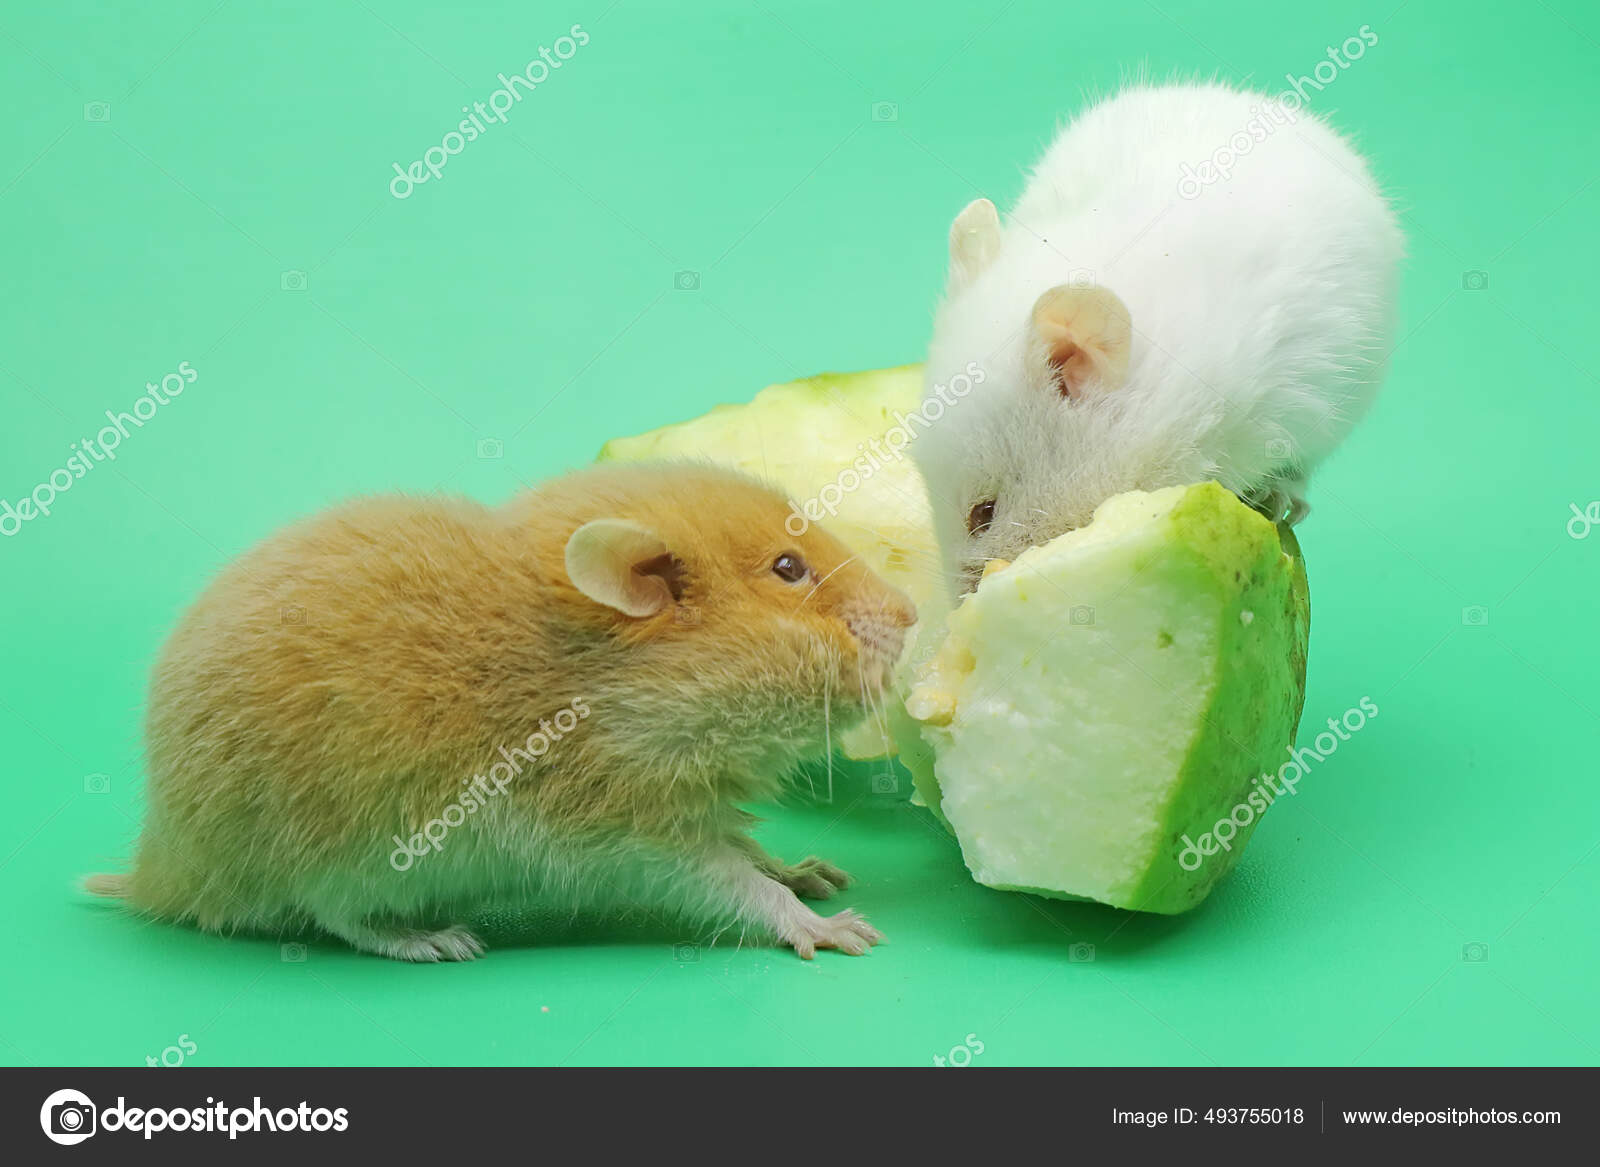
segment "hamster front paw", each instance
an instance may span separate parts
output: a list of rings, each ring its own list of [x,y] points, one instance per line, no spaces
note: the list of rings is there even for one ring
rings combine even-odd
[[[827,918],[819,915],[797,898],[796,890],[827,888],[828,894],[850,882],[843,871],[812,857],[792,867],[772,858],[746,836],[729,839],[701,860],[698,869],[711,904],[724,903],[735,918],[766,930],[781,943],[792,947],[801,958],[811,960],[818,948],[829,948],[851,955],[862,955],[884,937],[851,909]]]
[[[1292,527],[1297,525],[1310,513],[1310,507],[1304,497],[1305,481],[1284,481],[1259,491],[1241,494],[1242,501],[1275,523],[1282,522]]]
[[[808,912],[809,919],[798,920],[796,927],[782,937],[802,959],[811,960],[817,948],[833,949],[851,956],[862,955],[885,938],[853,910],[845,910],[831,917],[824,917]]]
[[[778,881],[802,897],[813,899],[828,899],[836,893],[849,887],[852,881],[850,876],[841,869],[814,856],[810,856],[796,865],[780,865],[773,874]]]

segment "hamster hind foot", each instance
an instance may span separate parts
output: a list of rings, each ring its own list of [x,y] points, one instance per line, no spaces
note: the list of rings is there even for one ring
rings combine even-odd
[[[482,942],[464,926],[456,925],[437,930],[416,929],[393,926],[380,927],[363,924],[352,924],[319,916],[316,921],[320,927],[360,951],[396,960],[426,963],[445,961],[471,961],[487,951]]]

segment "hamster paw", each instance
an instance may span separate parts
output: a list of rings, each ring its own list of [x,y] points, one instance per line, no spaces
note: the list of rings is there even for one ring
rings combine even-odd
[[[851,877],[840,868],[812,856],[794,865],[782,866],[775,874],[776,879],[801,897],[813,899],[828,899],[838,891],[848,888],[852,881]]]
[[[849,955],[857,956],[865,954],[870,948],[885,938],[853,910],[845,910],[831,917],[822,917],[809,912],[810,919],[800,921],[793,934],[784,938],[802,959],[812,959],[817,948],[833,949]]]
[[[486,952],[483,943],[465,927],[456,925],[437,930],[406,928],[389,923],[377,924],[363,921],[353,922],[337,911],[319,910],[312,904],[312,914],[320,927],[360,951],[392,959],[417,962],[466,961],[474,959]]]
[[[1304,483],[1294,485],[1281,483],[1271,489],[1257,494],[1240,495],[1244,502],[1274,522],[1282,522],[1292,527],[1297,525],[1310,513],[1310,507],[1303,496]]]
[[[462,926],[453,926],[437,931],[407,931],[385,938],[380,950],[382,955],[395,959],[417,962],[471,961],[485,952],[484,944],[472,933]]]

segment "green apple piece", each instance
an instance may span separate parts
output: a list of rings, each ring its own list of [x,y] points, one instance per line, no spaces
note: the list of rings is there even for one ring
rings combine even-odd
[[[991,572],[949,617],[947,637],[913,682],[905,707],[919,725],[927,750],[901,749],[921,796],[955,832],[974,878],[988,886],[1172,915],[1198,905],[1237,860],[1260,817],[1255,810],[1222,849],[1205,854],[1187,849],[1248,801],[1289,757],[1303,702],[1310,596],[1297,542],[1288,526],[1276,526],[1215,482],[1114,496],[1097,510],[1091,524],[1024,553],[1013,563]]]
[[[698,418],[605,443],[599,461],[693,458],[737,468],[775,485],[800,507],[815,499],[835,512],[821,515],[820,524],[854,551],[885,580],[903,590],[924,614],[945,604],[931,512],[922,480],[908,454],[866,460],[867,444],[876,440],[884,451],[886,434],[920,405],[923,391],[921,365],[854,373],[830,373],[766,387],[745,405],[720,405]],[[894,752],[881,726],[868,722],[841,735],[840,748],[852,758],[871,758]]]
[[[820,524],[861,555],[884,579],[905,591],[920,608],[939,594],[938,555],[925,487],[908,455],[878,459],[878,469],[865,462],[863,446],[875,440],[881,443],[902,416],[917,409],[922,399],[922,365],[846,374],[830,373],[764,388],[746,405],[720,405],[698,418],[604,444],[599,461],[629,461],[666,458],[701,458],[742,470],[771,483],[800,505],[811,500],[831,501],[836,514],[824,514]]]

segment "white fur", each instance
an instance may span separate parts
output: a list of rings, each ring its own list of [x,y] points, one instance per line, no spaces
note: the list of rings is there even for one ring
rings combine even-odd
[[[1396,271],[1404,244],[1394,215],[1356,151],[1305,108],[1289,123],[1276,100],[1212,84],[1131,88],[1083,112],[1051,144],[1003,227],[980,204],[959,216],[951,234],[951,289],[937,317],[927,365],[930,394],[975,361],[986,377],[912,447],[929,484],[951,577],[968,581],[987,558],[1005,558],[1087,522],[1096,506],[1113,494],[1215,478],[1240,494],[1273,495],[1299,509],[1306,478],[1365,412],[1376,392],[1392,340]],[[1112,290],[1132,314],[1132,350],[1125,383],[1064,401],[1037,357],[1030,321],[1033,304],[1050,288],[1087,281]],[[1253,139],[1224,179],[1178,191],[1185,164],[1197,169],[1240,132]],[[999,498],[990,531],[969,540],[965,520],[973,503]]]

